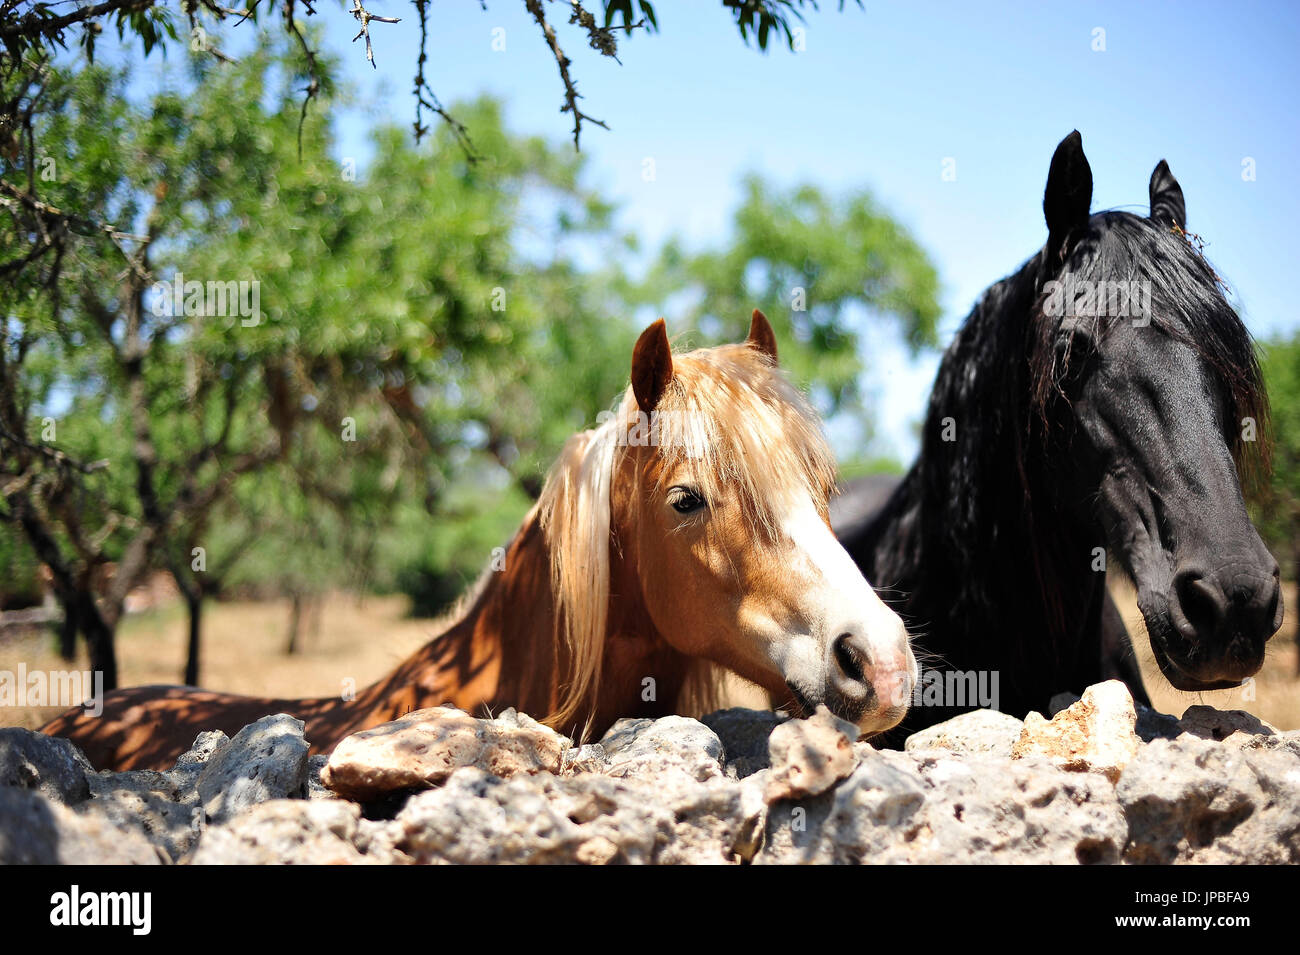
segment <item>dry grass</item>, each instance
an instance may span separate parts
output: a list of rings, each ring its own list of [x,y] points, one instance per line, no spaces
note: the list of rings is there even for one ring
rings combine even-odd
[[[321,602],[318,618],[306,615],[298,654],[286,655],[289,601],[215,603],[206,605],[202,681],[206,688],[255,695],[291,697],[339,694],[344,679],[352,679],[359,689],[392,670],[396,664],[440,631],[441,622],[409,619],[405,597],[357,597],[338,593]],[[182,605],[173,605],[127,618],[118,633],[119,676],[122,686],[155,683],[180,683],[185,661],[187,619]],[[83,651],[76,664],[66,664],[54,651],[52,639],[43,633],[0,643],[0,669],[13,671],[21,660],[30,669],[60,670],[87,667]],[[57,708],[0,708],[0,725],[38,726],[61,710]]]
[[[290,657],[285,651],[289,610],[286,602],[236,602],[207,606],[203,682],[209,688],[246,694],[289,697],[338,694],[344,679],[352,679],[359,688],[377,679],[442,629],[442,622],[407,618],[404,597],[361,598],[339,594],[323,601],[317,622],[308,616],[299,653]],[[1300,728],[1300,681],[1296,674],[1297,590],[1293,584],[1286,587],[1287,616],[1281,633],[1271,641],[1267,663],[1253,685],[1254,697],[1240,689],[1193,694],[1172,690],[1157,672],[1130,586],[1118,584],[1113,591],[1136,644],[1153,700],[1162,711],[1180,715],[1188,706],[1203,702],[1224,709],[1244,709],[1283,729]],[[119,661],[122,685],[179,682],[185,657],[186,619],[181,605],[176,605],[128,618],[119,632]],[[15,670],[22,661],[31,669],[70,669],[53,651],[53,640],[44,633],[0,642],[0,670]],[[39,726],[60,710],[8,707],[0,709],[0,725]],[[762,692],[736,679],[727,696],[736,705],[765,706]],[[72,667],[85,668],[84,656]]]

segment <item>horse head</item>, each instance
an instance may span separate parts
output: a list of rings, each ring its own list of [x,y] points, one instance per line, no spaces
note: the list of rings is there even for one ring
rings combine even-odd
[[[835,483],[834,462],[814,410],[778,368],[775,337],[764,315],[754,312],[748,341],[674,355],[662,319],[645,330],[634,347],[630,386],[614,413],[576,449],[589,464],[568,461],[560,472],[593,489],[585,505],[575,489],[543,499],[543,517],[551,542],[555,582],[576,657],[600,655],[605,613],[619,613],[625,627],[632,606],[647,619],[643,626],[679,654],[726,668],[767,690],[775,703],[807,716],[821,703],[868,734],[897,725],[906,711],[917,673],[905,626],[897,615],[884,606],[830,530],[827,505]],[[609,474],[609,488],[597,490],[601,474]],[[600,563],[608,540],[609,568]],[[582,697],[577,679],[570,699]],[[619,599],[601,601],[603,591]]]
[[[1171,685],[1187,691],[1235,686],[1261,669],[1266,641],[1280,628],[1283,613],[1278,566],[1249,520],[1239,480],[1243,467],[1264,453],[1267,402],[1250,335],[1224,295],[1223,285],[1187,232],[1184,193],[1163,160],[1149,180],[1150,215],[1111,211],[1089,215],[1093,179],[1077,131],[1061,142],[1052,160],[1043,204],[1050,237],[1039,258],[1037,320],[1030,324],[1030,365],[1039,434],[1062,451],[1048,457],[1069,463],[1056,477],[1134,582],[1155,658]]]

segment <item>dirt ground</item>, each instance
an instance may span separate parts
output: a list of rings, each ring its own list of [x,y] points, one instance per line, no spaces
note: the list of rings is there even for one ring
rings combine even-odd
[[[358,689],[388,673],[400,660],[439,632],[442,622],[406,618],[406,601],[400,597],[358,597],[341,594],[326,598],[304,624],[300,653],[286,655],[289,602],[235,602],[209,605],[206,614],[203,684],[208,688],[249,694],[293,697],[337,694],[349,679]],[[1188,706],[1203,702],[1224,709],[1244,709],[1283,729],[1300,729],[1300,681],[1296,674],[1297,590],[1290,584],[1285,591],[1287,614],[1282,631],[1270,642],[1267,664],[1254,683],[1244,688],[1206,693],[1185,693],[1170,689],[1156,669],[1131,589],[1120,585],[1114,593],[1137,646],[1149,690],[1158,708],[1179,716]],[[119,632],[119,665],[122,685],[181,682],[187,625],[182,606],[175,604],[127,618]],[[70,666],[58,658],[48,633],[0,639],[0,670],[15,671],[21,661],[30,669],[62,670],[86,666],[84,658]],[[38,727],[61,708],[0,707],[0,725]],[[738,681],[731,694],[735,705],[762,706],[762,694]]]
[[[306,613],[298,654],[287,655],[289,601],[211,603],[206,605],[201,679],[205,688],[256,695],[291,697],[339,694],[346,679],[359,689],[390,671],[404,658],[439,632],[440,622],[407,618],[405,597],[363,597],[339,594],[323,599],[316,614]],[[183,605],[177,603],[126,618],[118,632],[119,684],[182,683],[188,625]],[[84,651],[76,664],[66,664],[54,651],[53,639],[45,634],[32,634],[0,643],[0,670],[14,671],[21,660],[30,669],[66,670],[86,667]],[[38,726],[61,710],[57,707],[44,709],[0,707],[0,725]]]

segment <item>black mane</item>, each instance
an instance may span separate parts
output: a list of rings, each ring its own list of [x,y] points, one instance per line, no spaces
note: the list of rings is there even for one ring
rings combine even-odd
[[[1152,325],[1188,345],[1210,366],[1227,400],[1225,430],[1238,465],[1252,467],[1257,460],[1266,464],[1269,448],[1267,437],[1268,402],[1254,342],[1243,322],[1225,298],[1226,286],[1202,254],[1194,238],[1178,227],[1164,228],[1152,220],[1125,212],[1109,211],[1092,216],[1087,233],[1079,238],[1063,268],[1079,281],[1091,283],[1144,281],[1150,284]],[[1043,313],[1044,300],[1039,297],[1027,342],[1034,409],[1042,426],[1049,422],[1051,401],[1064,397],[1060,382],[1070,371],[1058,358],[1055,337],[1060,323]],[[1243,442],[1241,420],[1250,416],[1257,422],[1259,441]]]

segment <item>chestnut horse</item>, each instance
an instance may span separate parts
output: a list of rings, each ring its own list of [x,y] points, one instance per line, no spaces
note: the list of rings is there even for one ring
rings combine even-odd
[[[571,735],[601,735],[618,717],[702,713],[716,706],[723,669],[755,683],[798,716],[824,704],[868,735],[895,726],[905,714],[918,669],[901,619],[882,603],[829,529],[828,505],[835,481],[833,460],[814,411],[777,368],[775,337],[766,319],[755,310],[748,341],[673,356],[662,319],[645,330],[634,348],[630,387],[599,427],[571,437],[551,472],[542,495],[507,547],[503,570],[487,570],[450,627],[382,679],[350,698],[280,699],[246,697],[185,687],[147,686],[111,691],[97,719],[74,707],[43,728],[78,744],[97,768],[162,768],[171,765],[201,731],[219,729],[231,734],[264,715],[286,712],[302,720],[313,752],[329,752],[343,737],[420,708],[447,703],[479,715],[512,705]]]

